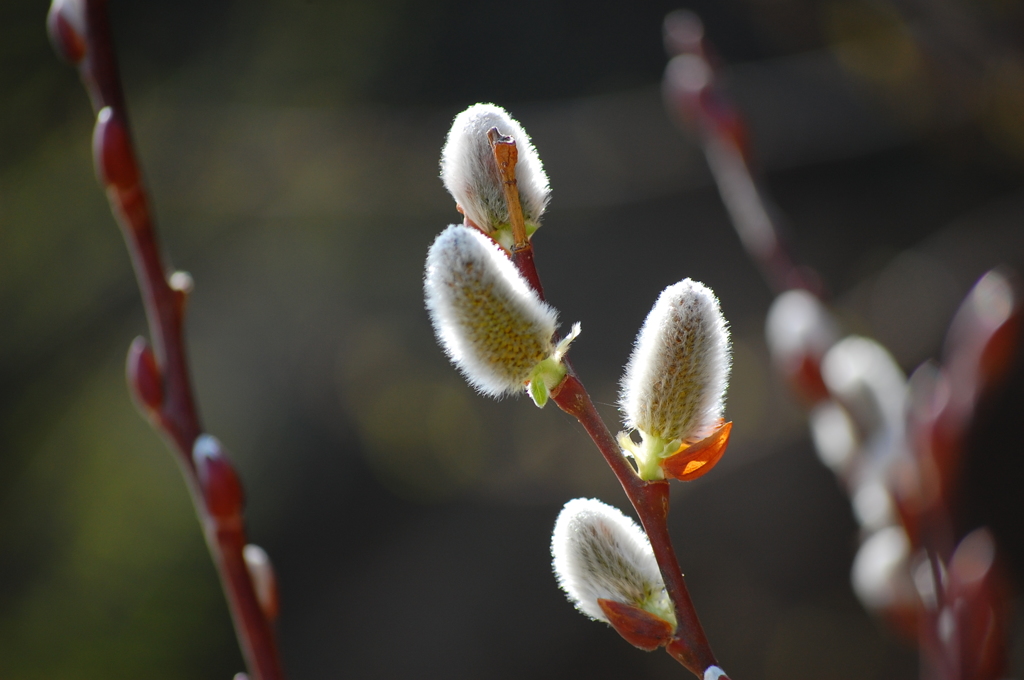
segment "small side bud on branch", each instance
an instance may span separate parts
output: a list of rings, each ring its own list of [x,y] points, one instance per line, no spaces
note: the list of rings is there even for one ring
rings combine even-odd
[[[999,556],[994,536],[989,528],[981,527],[971,532],[961,540],[949,562],[949,578],[946,595],[947,605],[955,618],[955,630],[958,640],[957,647],[961,652],[962,677],[983,680],[993,680],[1006,677],[1009,660],[1007,640],[1013,617],[1011,588]]]
[[[1005,375],[1005,368],[1010,365],[1014,357],[1021,321],[1021,296],[1015,288],[1014,278],[996,268],[987,272],[976,283],[958,310],[953,320],[946,340],[944,353],[951,368],[959,372],[969,372],[975,374],[973,389],[981,391],[991,383],[998,383]],[[958,354],[963,355],[959,362],[953,358]],[[968,366],[952,366],[963,362]]]
[[[51,43],[60,57],[73,66],[77,66],[86,55],[86,22],[83,4],[83,0],[53,0],[47,18],[47,27]]]
[[[645,479],[663,479],[667,470],[674,478],[688,480],[706,474],[724,452],[731,427],[722,418],[731,360],[729,333],[717,299],[709,288],[698,282],[686,279],[664,290],[640,331],[623,379],[620,404],[626,418],[626,426],[640,431],[642,442],[638,445],[625,435],[620,437],[620,445],[637,461],[639,475]],[[682,455],[686,460],[678,458],[668,465],[668,459]]]
[[[529,385],[530,395],[542,406],[549,392],[564,378],[566,370],[561,360],[568,345],[565,340],[556,347],[552,340],[557,326],[557,310],[539,299],[497,244],[478,231],[461,225],[452,225],[438,236],[428,253],[424,286],[427,306],[438,340],[450,358],[475,388],[485,394],[496,397],[517,392]]]
[[[243,557],[261,608],[268,621],[275,620],[279,612],[279,602],[276,576],[269,557],[262,548],[254,544],[247,544],[243,550]]]
[[[724,670],[718,666],[713,665],[704,670],[703,680],[729,680]]]
[[[175,308],[179,318],[183,318],[188,299],[194,289],[194,278],[187,272],[178,270],[174,272],[168,279],[168,285],[174,294]]]
[[[559,585],[579,611],[593,619],[609,623],[628,641],[640,648],[650,651],[668,642],[676,629],[675,614],[649,540],[637,524],[615,508],[595,499],[573,499],[565,505],[556,522],[552,539],[553,566]]]
[[[178,270],[169,277],[168,284],[171,289],[186,295],[190,294],[194,288],[194,281],[192,276],[187,272]]]
[[[703,54],[704,27],[702,21],[697,14],[688,10],[675,10],[666,15],[663,25],[663,37],[666,49],[671,54]]]
[[[156,413],[161,408],[163,400],[163,382],[160,370],[155,357],[145,338],[139,336],[132,342],[128,353],[126,369],[130,391],[139,406],[149,415]]]
[[[511,138],[513,145],[507,151],[515,150],[514,175],[527,235],[538,229],[550,196],[550,187],[540,159],[529,137],[519,123],[509,116],[505,110],[492,104],[475,104],[455,117],[442,152],[441,163],[441,178],[469,223],[494,238],[507,248],[511,248],[513,221],[506,195],[506,186],[498,165],[488,132],[496,128],[498,137]]]
[[[123,120],[109,105],[99,111],[94,131],[93,146],[97,177],[103,185],[123,191],[130,190],[138,186],[139,175],[132,150],[129,133]]]
[[[208,513],[218,522],[240,520],[244,502],[244,493],[237,474],[218,439],[210,435],[202,435],[197,438],[193,447],[193,462]]]

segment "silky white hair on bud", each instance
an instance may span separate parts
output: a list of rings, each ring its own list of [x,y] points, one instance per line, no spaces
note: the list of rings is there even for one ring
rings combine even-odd
[[[673,609],[666,592],[663,580],[647,536],[634,521],[615,508],[595,499],[577,498],[566,503],[555,523],[551,546],[554,569],[559,585],[579,611],[593,619],[608,622],[597,600],[606,599],[639,607],[675,624]]]
[[[428,253],[424,285],[427,308],[439,341],[452,361],[476,389],[487,395],[498,396],[522,390],[536,365],[556,353],[552,340],[557,324],[557,311],[538,297],[498,245],[477,230],[460,225],[451,225],[436,238]]]
[[[664,290],[646,319],[637,339],[623,378],[620,400],[627,426],[666,441],[705,437],[715,430],[724,410],[724,400],[731,363],[729,332],[718,301],[713,292],[701,282],[686,279]]]
[[[523,127],[501,107],[491,104],[475,104],[455,117],[441,155],[441,178],[446,188],[469,219],[478,227],[488,234],[510,221],[503,185],[487,134],[491,128],[497,128],[500,134],[514,138],[518,154],[515,174],[525,223],[532,228],[538,227],[550,197],[549,183],[538,154]]]

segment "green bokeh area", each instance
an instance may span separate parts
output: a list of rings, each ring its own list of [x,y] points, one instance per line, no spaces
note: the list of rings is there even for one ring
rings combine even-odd
[[[235,665],[224,650],[232,645],[232,632],[216,577],[175,464],[127,400],[120,361],[105,361],[61,399],[42,399],[25,407],[22,417],[37,420],[31,439],[21,444],[29,458],[5,480],[5,500],[0,527],[5,566],[16,568],[4,581],[0,628],[0,675],[6,678],[228,677]]]
[[[0,87],[5,99],[0,111],[0,465],[0,677],[13,679],[142,677],[163,678],[226,678],[242,667],[223,597],[184,484],[168,450],[130,402],[124,379],[123,349],[143,327],[127,255],[102,193],[91,174],[89,105],[74,71],[56,59],[45,36],[45,3],[5,2],[0,9]]]

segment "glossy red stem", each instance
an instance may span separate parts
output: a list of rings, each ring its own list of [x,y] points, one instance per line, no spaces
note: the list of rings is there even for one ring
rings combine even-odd
[[[138,163],[134,153],[107,12],[107,0],[84,0],[85,36],[77,36],[85,46],[85,54],[77,65],[98,118],[94,147],[98,174],[106,187],[111,206],[125,239],[142,295],[163,390],[158,409],[150,414],[154,426],[163,434],[177,457],[228,600],[237,634],[252,680],[278,680],[283,678],[275,635],[260,607],[242,552],[247,541],[241,517],[217,518],[210,513],[198,480],[192,456],[193,445],[202,430],[193,395],[184,340],[182,293],[171,288]],[[50,22],[67,32],[67,22]],[[66,35],[55,37],[55,41],[71,39]]]
[[[538,294],[541,300],[545,299],[542,285],[539,278],[534,259],[534,253],[532,243],[528,242],[522,247],[513,249],[511,255],[511,259],[521,275],[526,279],[529,284]]]
[[[562,410],[578,419],[590,436],[615,474],[630,501],[634,507],[648,536],[674,608],[677,619],[676,635],[668,646],[669,653],[695,675],[702,678],[705,670],[717,662],[695,610],[671,542],[667,522],[670,490],[668,481],[643,481],[622,453],[618,444],[596,409],[587,391],[575,375],[569,374],[551,394],[551,398]]]

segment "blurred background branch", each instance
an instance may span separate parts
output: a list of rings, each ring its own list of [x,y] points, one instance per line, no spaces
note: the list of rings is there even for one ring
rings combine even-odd
[[[459,221],[437,177],[437,153],[453,115],[474,100],[503,103],[530,131],[556,188],[537,249],[547,294],[587,329],[572,354],[598,404],[613,421],[617,379],[650,302],[663,287],[687,275],[715,287],[735,337],[735,368],[726,417],[737,422],[728,454],[703,483],[676,490],[670,527],[697,607],[720,660],[737,677],[906,678],[916,673],[916,656],[865,615],[848,585],[857,529],[843,491],[815,459],[801,411],[771,374],[762,334],[771,294],[733,234],[697,144],[679,134],[661,104],[662,18],[678,5],[659,1],[636,7],[576,2],[525,2],[509,17],[501,6],[466,2],[190,2],[110,4],[138,145],[168,247],[197,280],[189,327],[197,393],[208,425],[233,452],[252,499],[249,535],[273,555],[282,591],[281,648],[291,676],[563,678],[677,677],[671,658],[638,653],[567,608],[549,570],[548,532],[565,498],[588,495],[617,503],[620,492],[576,425],[539,412],[525,399],[498,405],[475,398],[437,351],[421,301],[421,259],[439,224]],[[0,312],[0,675],[6,678],[122,676],[224,678],[241,666],[227,613],[175,466],[131,406],[122,378],[124,340],[145,328],[130,268],[92,173],[88,105],[72,72],[54,60],[43,29],[46,5],[9,0],[0,11]],[[1013,0],[968,3],[775,0],[692,2],[720,51],[723,82],[750,122],[753,158],[788,220],[784,228],[798,258],[816,265],[846,329],[879,338],[906,371],[935,355],[957,304],[982,272],[1002,262],[1024,271],[1024,70],[1018,57],[1024,5]],[[969,516],[993,528],[1019,585],[1024,564],[1019,444],[996,438],[980,448],[966,501]],[[991,422],[1015,422],[1024,386],[1019,367],[989,408]],[[489,51],[490,26],[511,18],[523,33],[510,52],[516,73],[496,79],[509,56]],[[394,654],[394,621],[417,632]],[[374,515],[360,511],[382,493],[390,502]],[[395,404],[424,404],[396,423]]]

